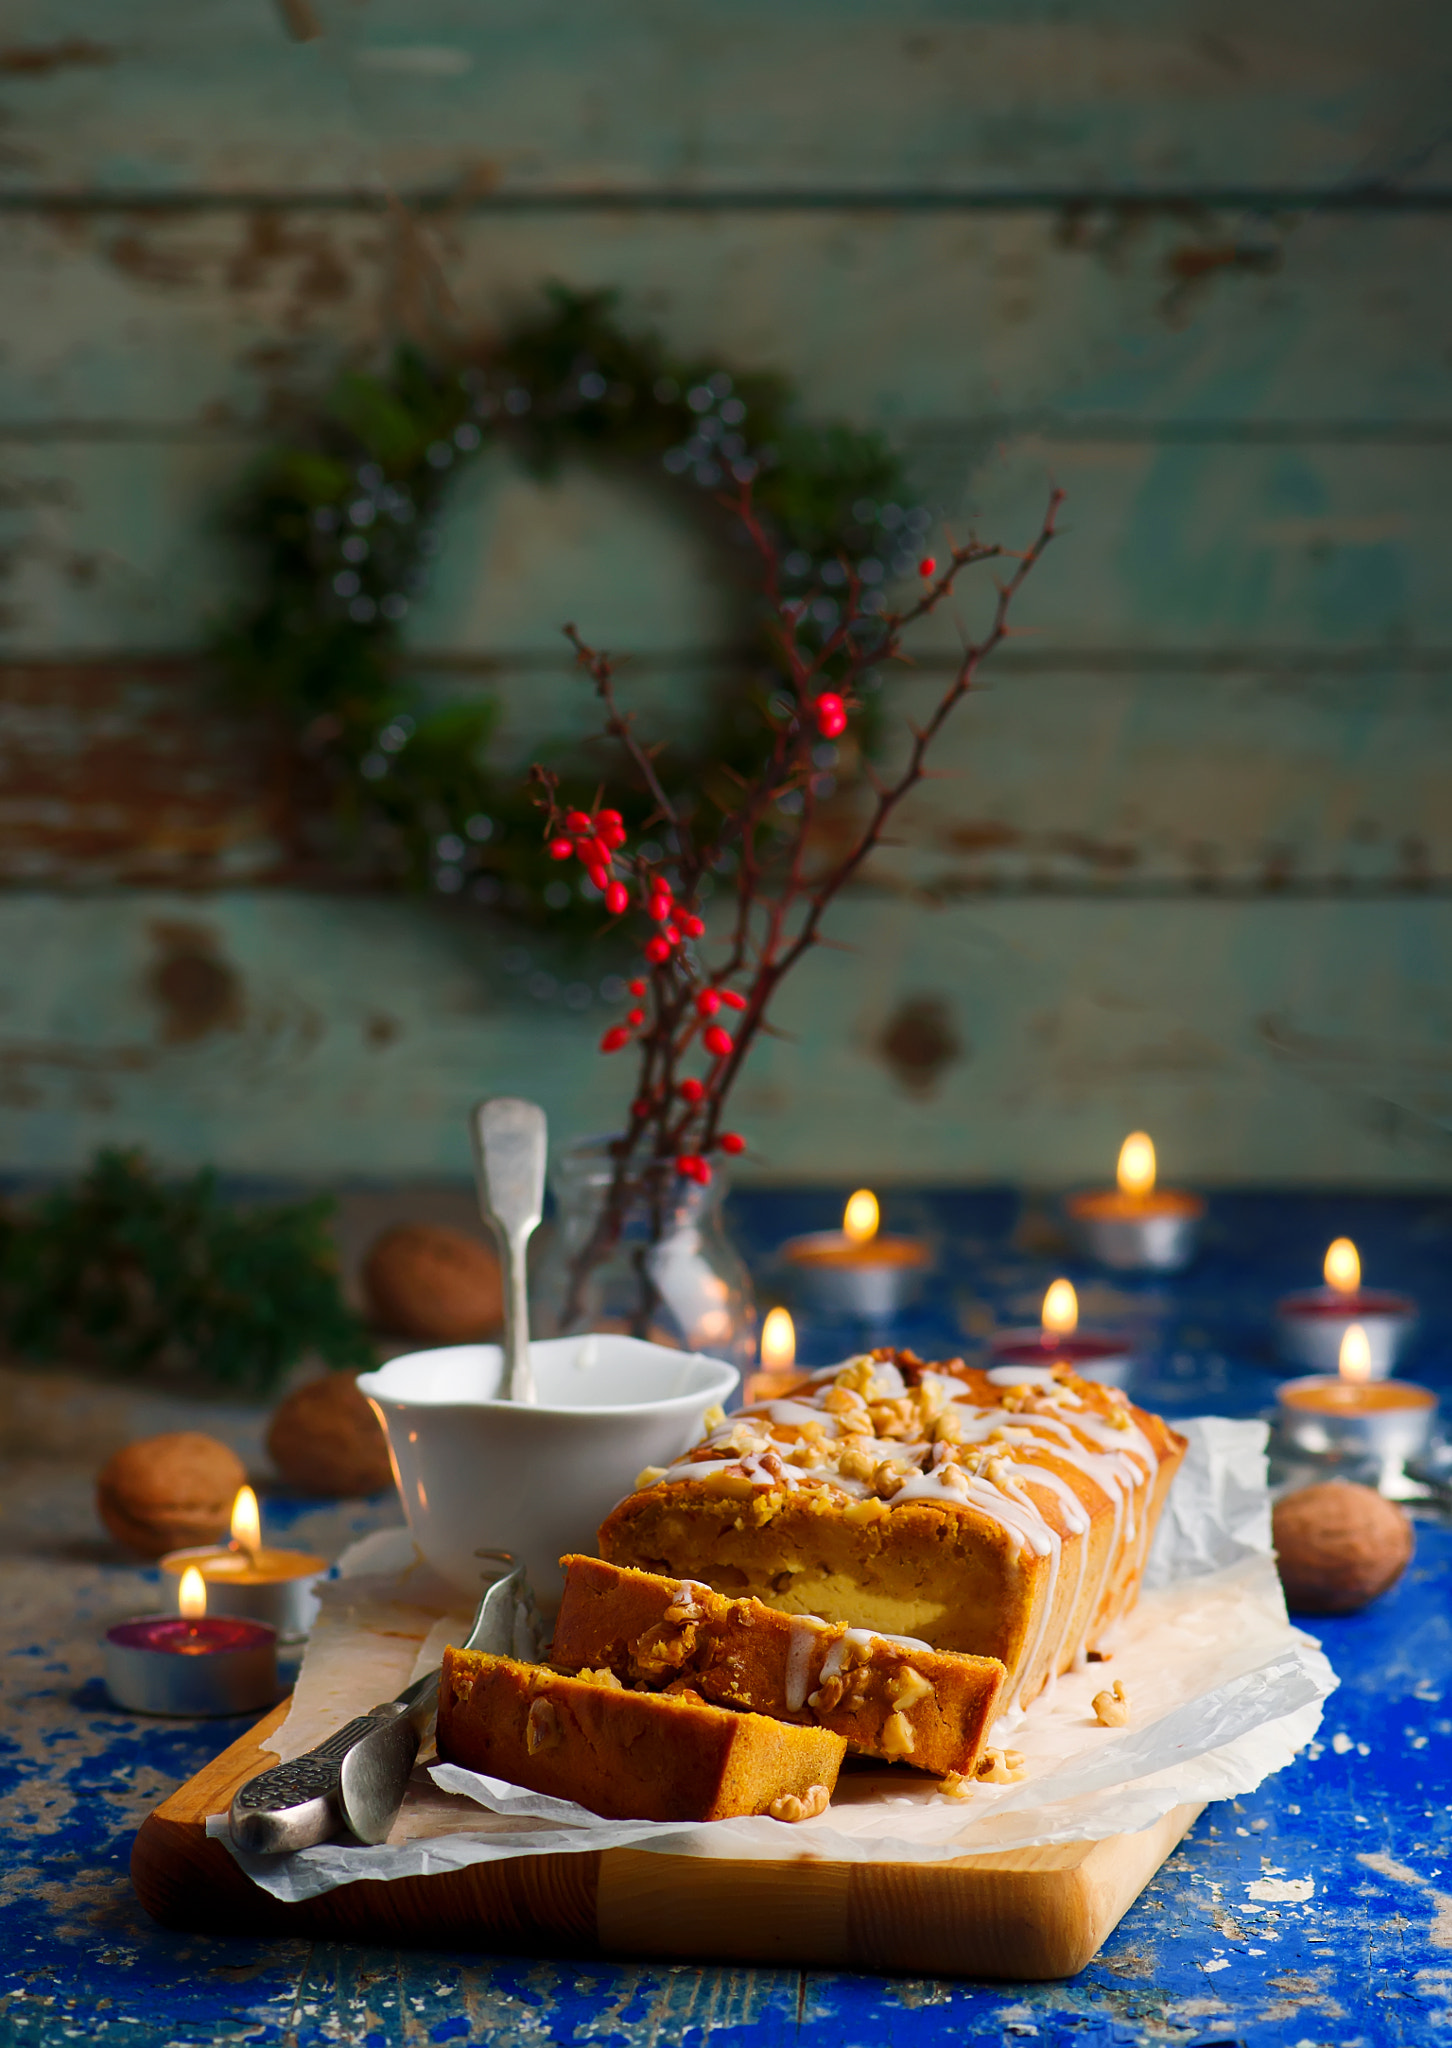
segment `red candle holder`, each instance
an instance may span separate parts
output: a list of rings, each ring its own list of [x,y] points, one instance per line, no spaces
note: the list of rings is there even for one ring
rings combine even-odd
[[[156,1716],[206,1718],[260,1711],[275,1704],[279,1694],[276,1655],[277,1631],[265,1623],[224,1615],[167,1615],[136,1616],[110,1627],[105,1636],[105,1684],[114,1702],[127,1711]]]

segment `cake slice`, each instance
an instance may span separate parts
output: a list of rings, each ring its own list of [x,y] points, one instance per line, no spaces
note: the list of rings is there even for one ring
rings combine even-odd
[[[567,1578],[550,1657],[558,1667],[609,1669],[628,1686],[650,1689],[685,1684],[713,1703],[836,1732],[854,1751],[892,1761],[906,1761],[939,1776],[974,1774],[1007,1674],[998,1660],[934,1652],[925,1642],[885,1637],[783,1612],[752,1598],[727,1598],[702,1585],[572,1555],[561,1560]]]
[[[668,1471],[649,1471],[598,1531],[601,1554],[609,1562],[754,1598],[783,1611],[884,1634],[918,1638],[941,1650],[998,1659],[1009,1672],[1001,1706],[1026,1706],[1058,1675],[1103,1647],[1115,1623],[1133,1605],[1160,1509],[1187,1443],[1159,1418],[1133,1407],[1121,1391],[1081,1379],[1059,1363],[971,1370],[958,1360],[930,1367],[908,1353],[878,1351],[816,1376],[796,1394],[738,1410]]]
[[[547,1667],[450,1647],[443,1654],[436,1742],[440,1759],[587,1807],[603,1817],[694,1822],[757,1814],[794,1822],[826,1810],[845,1752],[844,1739],[826,1728],[798,1726],[709,1704],[694,1692],[627,1691],[608,1669],[567,1676]]]

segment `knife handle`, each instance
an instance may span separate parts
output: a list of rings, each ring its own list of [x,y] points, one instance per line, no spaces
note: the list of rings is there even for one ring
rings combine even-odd
[[[229,1830],[238,1846],[255,1854],[278,1854],[323,1843],[348,1828],[366,1842],[382,1840],[399,1808],[420,1740],[408,1704],[397,1700],[371,1709],[301,1756],[268,1769],[246,1782],[234,1796],[229,1813]]]

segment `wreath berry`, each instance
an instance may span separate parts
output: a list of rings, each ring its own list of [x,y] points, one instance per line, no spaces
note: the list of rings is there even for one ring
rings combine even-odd
[[[306,846],[370,880],[391,879],[482,904],[522,924],[599,928],[603,890],[588,867],[569,881],[540,839],[530,793],[517,776],[491,769],[488,749],[498,707],[488,696],[438,706],[410,676],[405,624],[426,587],[457,478],[489,445],[506,447],[535,474],[549,475],[570,459],[625,466],[686,498],[728,547],[747,544],[721,495],[750,479],[758,514],[771,528],[787,582],[809,597],[816,631],[829,638],[849,575],[885,608],[884,585],[917,569],[930,514],[910,504],[899,461],[879,437],[840,423],[807,423],[783,378],[673,358],[653,335],[627,333],[614,318],[611,296],[553,289],[547,307],[488,348],[446,363],[404,347],[386,372],[344,374],[322,412],[268,458],[246,492],[237,520],[258,558],[259,594],[219,637],[234,695],[274,717],[294,762],[292,788]],[[667,788],[701,790],[754,771],[762,724],[741,711],[769,702],[782,681],[761,617],[744,621],[742,661],[716,690],[695,745],[675,745],[659,764]],[[599,747],[541,739],[530,750],[558,775],[563,799],[589,812],[605,766]],[[846,717],[829,691],[817,707],[824,765]],[[872,744],[871,722],[853,736]]]

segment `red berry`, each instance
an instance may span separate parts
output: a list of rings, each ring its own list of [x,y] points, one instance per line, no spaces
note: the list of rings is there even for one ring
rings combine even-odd
[[[609,885],[609,876],[608,871],[603,865],[591,864],[587,867],[588,878],[595,888],[603,893]]]
[[[706,1092],[704,1084],[697,1078],[691,1077],[679,1083],[679,1093],[683,1099],[692,1104],[698,1104],[704,1097]]]
[[[662,936],[673,946],[680,942],[681,933],[675,924],[666,924],[663,928]]]
[[[565,813],[564,823],[565,831],[576,836],[588,833],[591,829],[591,821],[588,815],[578,810],[572,810]]]
[[[703,1043],[706,1050],[716,1058],[724,1058],[731,1052],[733,1044],[730,1034],[719,1025],[712,1025],[707,1028],[703,1035]]]
[[[665,922],[671,915],[673,906],[670,898],[666,896],[652,895],[649,901],[649,915],[658,922]]]
[[[721,989],[720,994],[722,1002],[734,1010],[743,1011],[748,1007],[746,998],[731,990]]]
[[[815,714],[819,730],[826,739],[834,739],[845,729],[847,722],[846,710],[842,699],[836,692],[825,692],[816,699]]]
[[[574,850],[573,842],[567,838],[555,838],[549,842],[548,851],[551,858],[555,860],[566,860],[572,857]]]
[[[697,994],[695,1005],[698,1015],[705,1019],[715,1015],[721,1007],[722,995],[714,989],[704,989]]]
[[[613,915],[617,916],[625,912],[629,904],[629,893],[626,885],[618,881],[609,882],[605,892],[606,909]]]
[[[694,1172],[694,1178],[703,1186],[708,1185],[712,1178],[712,1169],[709,1163],[703,1158],[698,1157]]]
[[[704,934],[706,928],[703,920],[698,916],[688,913],[682,913],[677,920],[682,931],[689,937],[698,938]]]
[[[609,863],[610,855],[609,850],[596,835],[587,835],[580,840],[576,849],[580,860],[591,866],[603,866]]]
[[[643,1009],[637,1007],[630,1010],[627,1014],[627,1024],[633,1027],[639,1027],[645,1020],[645,1013]]]
[[[617,845],[623,842],[626,836],[623,818],[617,810],[607,808],[600,811],[596,819],[596,831],[610,843]]]
[[[676,1168],[681,1175],[696,1180],[702,1184],[707,1184],[711,1177],[711,1167],[699,1154],[684,1154],[677,1157]]]
[[[740,1134],[733,1132],[722,1132],[719,1136],[718,1142],[723,1151],[732,1155],[738,1155],[744,1152],[746,1148],[746,1141]]]
[[[644,979],[637,978],[631,980],[628,984],[628,990],[631,995],[638,998],[642,997],[646,994],[647,984]]]
[[[924,558],[919,565],[919,574],[925,578],[933,576],[937,566],[935,558],[930,556]]]
[[[629,1043],[631,1033],[625,1026],[617,1025],[609,1028],[604,1034],[600,1042],[600,1050],[604,1053],[614,1053]]]
[[[666,938],[660,935],[653,935],[646,943],[643,950],[648,961],[654,965],[664,964],[671,956],[672,946]]]

